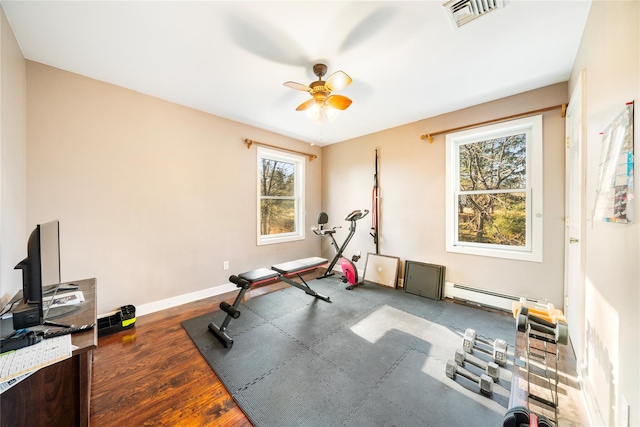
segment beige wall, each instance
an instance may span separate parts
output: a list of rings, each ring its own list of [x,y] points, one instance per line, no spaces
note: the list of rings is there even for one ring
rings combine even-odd
[[[445,135],[435,137],[432,144],[420,139],[420,135],[566,103],[568,99],[566,82],[369,135],[323,148],[323,209],[329,214],[330,222],[346,225],[342,220],[353,209],[371,209],[371,194],[373,182],[375,148],[379,148],[381,205],[380,224],[381,233],[380,253],[406,260],[435,263],[446,266],[447,280],[466,285],[508,294],[548,299],[557,306],[562,306],[563,285],[564,187],[564,121],[559,110],[545,113],[543,118],[544,138],[544,262],[538,263],[451,253],[445,251]],[[357,233],[347,250],[348,256],[359,250],[364,254],[375,251],[373,240],[369,235],[370,219],[359,222]],[[345,226],[336,239],[340,242],[346,233]],[[326,243],[322,249],[326,257],[331,253]],[[365,256],[358,263],[360,269],[364,270]]]
[[[640,198],[635,198],[635,224],[627,225],[590,221],[595,199],[603,131],[621,111],[626,102],[635,100],[635,146],[637,151],[640,138],[639,102],[640,98],[640,3],[636,1],[595,1],[593,3],[569,85],[572,91],[581,71],[585,69],[587,110],[586,125],[586,195],[585,276],[585,339],[586,347],[583,376],[590,396],[595,402],[591,409],[597,409],[594,419],[606,425],[622,425],[621,406],[624,399],[630,406],[630,426],[640,426],[640,331],[640,226]],[[639,183],[636,178],[636,194]]]
[[[21,279],[13,267],[25,254],[26,231],[42,221],[61,219],[62,269],[63,280],[98,277],[100,313],[125,304],[139,305],[208,289],[226,283],[229,274],[321,252],[319,239],[308,231],[306,241],[258,248],[255,243],[255,149],[247,150],[241,142],[246,137],[323,155],[307,165],[307,231],[321,208],[329,213],[331,223],[342,225],[338,241],[347,233],[346,214],[354,209],[370,209],[375,147],[380,148],[381,224],[381,253],[402,258],[446,265],[449,280],[506,293],[546,298],[561,307],[563,288],[564,122],[556,111],[545,114],[544,179],[544,263],[530,263],[448,253],[444,251],[444,136],[437,137],[432,145],[418,138],[422,134],[566,102],[580,70],[587,70],[587,209],[593,205],[601,132],[627,101],[640,98],[639,2],[594,2],[570,81],[370,135],[320,149],[299,142],[36,63],[24,61],[3,14],[1,22],[0,81],[0,297],[16,291]],[[630,405],[630,425],[640,425],[639,368],[640,317],[639,203],[636,197],[636,225],[589,224],[586,231],[586,295],[592,301],[601,302],[586,311],[588,349],[584,382],[591,388],[592,410],[599,410],[603,425],[619,425],[622,396]],[[358,264],[363,270],[367,252],[374,252],[369,217],[358,224],[358,231],[346,254],[360,251],[365,255]],[[322,247],[324,256],[332,256],[326,240]],[[232,263],[229,272],[221,269],[225,259]]]
[[[26,256],[26,115],[26,64],[3,10],[0,7],[0,302],[12,297],[22,286],[21,272],[14,269],[15,265]]]
[[[28,226],[54,219],[60,219],[61,249],[61,271],[63,281],[92,277],[98,278],[98,313],[105,313],[125,304],[142,305],[201,291],[228,283],[228,275],[304,257],[319,255],[320,245],[318,238],[308,231],[306,241],[257,247],[256,242],[256,148],[248,150],[243,140],[248,138],[284,147],[320,154],[320,149],[287,138],[34,62],[27,61],[27,137],[27,222]],[[320,177],[322,160],[307,161],[306,206],[309,212],[320,210]],[[308,215],[306,231],[315,223],[315,215]],[[230,261],[230,270],[223,271],[223,261]]]

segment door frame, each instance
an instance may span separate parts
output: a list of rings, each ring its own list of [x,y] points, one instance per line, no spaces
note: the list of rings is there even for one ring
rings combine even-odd
[[[568,322],[569,334],[576,357],[578,372],[581,372],[585,358],[585,258],[585,227],[586,221],[585,210],[586,175],[585,171],[586,163],[585,149],[586,135],[586,81],[585,70],[582,70],[577,79],[567,110],[566,121],[565,184],[565,256],[564,279],[564,313]]]

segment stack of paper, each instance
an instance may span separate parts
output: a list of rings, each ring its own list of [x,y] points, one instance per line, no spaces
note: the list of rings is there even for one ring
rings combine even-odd
[[[71,334],[66,334],[58,337],[46,339],[36,344],[13,351],[8,352],[0,355],[0,393],[6,390],[39,369],[71,357],[72,353]]]

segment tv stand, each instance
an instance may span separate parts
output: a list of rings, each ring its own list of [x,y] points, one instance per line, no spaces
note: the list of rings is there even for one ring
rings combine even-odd
[[[37,371],[0,395],[0,426],[54,426],[58,427],[75,426],[88,426],[90,414],[91,370],[93,351],[97,346],[97,326],[91,330],[71,335],[72,344],[77,347],[72,353],[72,357],[41,369]],[[96,301],[96,279],[87,279],[73,282],[84,295],[85,301],[77,306],[77,310],[58,319],[62,323],[81,325],[97,324]]]

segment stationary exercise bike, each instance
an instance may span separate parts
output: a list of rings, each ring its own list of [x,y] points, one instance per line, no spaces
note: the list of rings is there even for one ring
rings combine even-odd
[[[337,228],[341,228],[340,226],[336,226],[331,229],[324,229],[324,225],[328,222],[328,216],[325,212],[321,212],[318,216],[318,228],[313,229],[314,233],[322,237],[329,236],[332,245],[335,249],[336,253],[330,264],[324,274],[317,278],[320,279],[334,275],[332,269],[339,260],[343,274],[341,278],[343,283],[349,283],[346,289],[350,290],[357,286],[362,284],[358,277],[358,273],[355,264],[361,257],[355,254],[350,260],[342,256],[343,253],[356,231],[356,222],[366,216],[370,212],[367,210],[362,211],[358,210],[353,210],[345,219],[345,221],[350,221],[349,233],[342,245],[339,247],[334,237]]]

